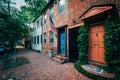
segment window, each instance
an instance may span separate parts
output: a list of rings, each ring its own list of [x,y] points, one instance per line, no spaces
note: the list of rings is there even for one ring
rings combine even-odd
[[[34,37],[32,37],[32,42],[34,45]]]
[[[42,35],[40,35],[41,45],[42,43]]]
[[[52,31],[50,31],[50,43],[54,43],[54,35]]]
[[[36,37],[34,37],[34,44],[36,44]]]
[[[40,18],[40,25],[42,28],[42,15]]]
[[[39,26],[39,19],[37,22],[37,29]]]
[[[46,17],[47,17],[45,13],[44,18],[44,25],[46,22]]]
[[[39,44],[39,36],[37,36],[37,44]]]
[[[51,7],[50,11],[50,15],[53,20],[54,12],[54,7]]]
[[[65,9],[65,0],[59,0],[59,13],[62,13]]]
[[[46,33],[44,33],[44,43],[46,43]]]
[[[31,37],[31,43],[33,43],[33,37]]]
[[[36,24],[34,22],[33,29],[36,30]]]

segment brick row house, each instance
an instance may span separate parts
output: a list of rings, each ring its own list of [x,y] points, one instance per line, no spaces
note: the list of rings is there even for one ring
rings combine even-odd
[[[35,20],[33,24],[33,30],[35,31],[31,32],[30,36],[31,34],[31,48],[37,51],[42,51],[42,16],[41,16]]]
[[[88,56],[89,60],[101,63],[105,63],[104,56],[104,46],[103,42],[104,30],[103,25],[105,21],[111,14],[110,12],[114,9],[117,9],[120,17],[120,0],[50,0],[50,1],[43,10],[40,14],[34,21],[34,34],[32,40],[33,45],[32,47],[37,49],[39,47],[40,50],[48,53],[51,48],[54,48],[55,54],[58,55],[63,55],[67,60],[72,61],[77,60],[79,55],[78,52],[77,42],[78,32],[80,25],[85,25],[83,24],[88,23],[90,27],[90,29],[88,33],[89,35],[88,40],[89,38],[89,45],[94,45],[94,48],[93,46],[89,46],[89,52]],[[57,29],[57,33],[51,30],[49,16],[51,16],[54,23],[54,27]],[[36,46],[39,44],[37,43],[41,43],[40,46]],[[40,30],[38,29],[39,27],[40,29]],[[36,26],[39,25],[41,26]]]

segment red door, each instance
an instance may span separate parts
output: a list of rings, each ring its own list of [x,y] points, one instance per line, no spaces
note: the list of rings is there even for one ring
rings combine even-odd
[[[89,33],[89,52],[88,56],[89,60],[95,61],[98,62],[105,63],[104,56],[104,45],[103,41],[104,29],[102,25],[97,25],[99,26],[94,26],[90,28]]]

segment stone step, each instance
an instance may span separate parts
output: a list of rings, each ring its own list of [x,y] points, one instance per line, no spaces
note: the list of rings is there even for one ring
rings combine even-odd
[[[52,58],[51,59],[57,62],[62,64],[68,62],[68,61],[67,57],[62,56],[58,55],[56,55]]]
[[[64,60],[65,59],[66,59],[68,58],[62,55],[55,55],[54,57]]]
[[[63,62],[64,61],[58,58],[55,57],[51,58],[51,59],[62,64]]]

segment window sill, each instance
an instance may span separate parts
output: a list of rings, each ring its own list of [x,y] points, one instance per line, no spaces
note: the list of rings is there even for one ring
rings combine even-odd
[[[53,45],[55,43],[50,43],[50,45]]]

